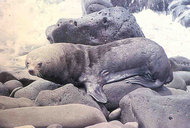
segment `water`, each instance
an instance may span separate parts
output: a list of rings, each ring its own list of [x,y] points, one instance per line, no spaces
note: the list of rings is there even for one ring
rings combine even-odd
[[[36,48],[50,43],[46,40],[45,32],[46,28],[51,25],[56,23],[59,18],[77,18],[82,16],[81,4],[80,0],[26,0],[0,0],[0,67],[24,68],[25,54],[32,50]],[[137,14],[134,14],[136,18],[138,23],[144,32],[146,37],[155,41],[161,45],[165,50],[168,56],[174,56],[179,55],[184,56],[190,58],[190,29],[186,29],[178,23],[172,21],[172,17],[170,15],[158,14],[153,12],[149,10],[145,10]]]

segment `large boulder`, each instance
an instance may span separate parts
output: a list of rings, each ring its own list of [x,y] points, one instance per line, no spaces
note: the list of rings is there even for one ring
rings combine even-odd
[[[7,128],[26,125],[32,125],[35,127],[46,127],[52,124],[59,124],[67,128],[80,128],[92,125],[103,122],[107,122],[103,114],[97,109],[96,108],[80,104],[70,104],[68,105],[53,106],[37,107],[31,107],[17,108],[4,110],[0,111],[0,127]]]
[[[13,108],[26,107],[35,106],[34,102],[29,99],[25,98],[13,98],[5,96],[0,96],[0,109],[8,109]]]
[[[110,0],[100,0],[102,1],[98,0],[83,0],[81,1],[83,14],[84,15],[99,11],[103,9],[113,7],[112,2],[111,4]]]
[[[107,8],[102,10],[98,12],[95,12],[77,19],[60,19],[57,23],[56,25],[53,25],[47,28],[46,33],[47,39],[52,43],[69,42],[79,44],[94,45],[98,45],[108,43],[117,40],[133,37],[144,37],[144,35],[141,29],[137,23],[135,17],[124,8],[122,7],[114,7],[110,8]]]
[[[180,128],[186,128],[190,127],[190,111],[189,113],[190,107],[190,94],[187,93],[182,95],[178,95],[162,96],[160,95],[156,92],[150,89],[146,88],[140,88],[130,93],[121,99],[120,103],[121,113],[121,121],[122,123],[133,122],[138,122],[140,127],[141,128],[175,128],[173,127]]]
[[[61,85],[53,83],[54,82],[50,82],[45,80],[38,80],[25,87],[21,89],[16,92],[15,91],[14,97],[17,98],[23,97],[33,100],[35,100],[37,96],[40,92],[40,91],[45,90],[53,90],[61,86]]]
[[[4,84],[0,82],[0,96],[9,96],[10,94],[8,89]]]
[[[66,84],[68,85],[64,85],[64,86],[54,90],[45,90],[40,92],[35,101],[36,104],[40,106],[47,106],[58,105],[71,104],[75,103],[76,104],[83,104],[94,107],[100,109],[99,105],[95,102],[91,96],[86,94],[87,93],[83,90],[79,89],[73,85],[71,84]]]
[[[119,103],[122,98],[129,93],[134,90],[138,88],[140,88],[143,86],[127,83],[124,79],[123,81],[117,82],[116,82],[109,84],[103,86],[103,89],[108,101],[107,102],[105,105],[108,110],[113,110],[119,107]]]

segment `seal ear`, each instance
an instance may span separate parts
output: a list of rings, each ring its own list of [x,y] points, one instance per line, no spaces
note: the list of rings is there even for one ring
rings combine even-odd
[[[106,95],[105,95],[101,86],[96,84],[86,84],[86,86],[87,94],[88,94],[94,98],[95,100],[101,103],[107,103],[107,100]]]

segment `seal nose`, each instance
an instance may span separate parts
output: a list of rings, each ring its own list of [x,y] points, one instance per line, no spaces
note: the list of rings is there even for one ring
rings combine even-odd
[[[28,69],[29,74],[34,75],[34,70],[30,69],[29,71]]]

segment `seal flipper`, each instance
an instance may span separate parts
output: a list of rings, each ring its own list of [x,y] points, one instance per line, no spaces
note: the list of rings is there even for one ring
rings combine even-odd
[[[143,74],[147,72],[149,70],[145,67],[139,67],[141,68],[136,68],[125,70],[120,72],[112,73],[110,74],[106,72],[104,76],[102,76],[106,83],[107,84],[115,82],[126,79],[127,78]]]
[[[100,85],[91,83],[92,84],[89,83],[87,84],[86,85],[87,94],[91,95],[96,101],[103,103],[107,103],[107,99],[106,96],[103,91],[102,87]]]
[[[126,81],[131,83],[134,84],[138,84],[143,86],[146,87],[153,89],[160,87],[165,83],[163,82],[162,82],[159,80],[158,79],[154,81],[155,80],[151,80],[151,79],[144,76],[133,76],[135,77],[131,77],[127,79],[126,80]]]

